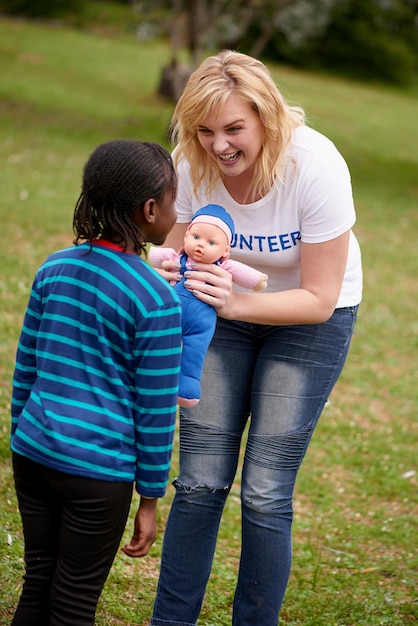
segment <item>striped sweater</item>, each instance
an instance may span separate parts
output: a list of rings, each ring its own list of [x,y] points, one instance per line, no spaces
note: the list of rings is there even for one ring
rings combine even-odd
[[[107,242],[92,245],[82,244],[52,254],[38,270],[33,284],[18,346],[13,380],[11,449],[44,465],[62,472],[108,481],[135,481],[138,493],[148,497],[162,497],[167,485],[175,425],[181,350],[181,316],[179,300],[174,290],[141,258]]]

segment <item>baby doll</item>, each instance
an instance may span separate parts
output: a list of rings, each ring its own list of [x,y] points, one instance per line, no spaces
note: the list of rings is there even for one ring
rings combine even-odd
[[[178,262],[181,266],[179,271],[182,275],[186,269],[192,269],[191,261],[202,263],[216,263],[231,273],[233,280],[237,285],[257,291],[266,289],[268,276],[242,263],[229,259],[231,244],[234,234],[234,222],[224,208],[218,205],[209,204],[195,213],[185,235],[183,248],[177,253],[173,248],[151,247],[149,251],[149,261],[155,268],[162,268],[163,261],[170,260]],[[200,379],[206,352],[215,331],[216,323],[216,311],[212,306],[201,301],[184,287],[184,277],[181,281],[172,283],[180,298],[182,306],[182,338],[183,342],[178,404],[183,407],[191,407],[198,403],[200,396]]]

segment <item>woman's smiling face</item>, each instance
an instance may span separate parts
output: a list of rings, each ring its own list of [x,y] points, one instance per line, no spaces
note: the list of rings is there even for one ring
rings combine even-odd
[[[235,95],[231,95],[221,109],[202,120],[197,129],[198,140],[207,153],[215,160],[224,176],[229,177],[235,177],[247,172],[251,176],[263,145],[264,129],[258,114],[247,102]]]

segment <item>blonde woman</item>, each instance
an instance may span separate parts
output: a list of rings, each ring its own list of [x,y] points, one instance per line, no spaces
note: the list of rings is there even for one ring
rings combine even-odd
[[[265,65],[250,56],[227,50],[205,60],[191,76],[174,112],[172,126],[176,147],[173,155],[180,183],[176,204],[178,219],[165,244],[178,249],[196,210],[207,203],[223,205],[236,223],[230,256],[269,275],[268,289],[260,294],[232,286],[231,276],[219,266],[198,264],[187,274],[187,285],[197,298],[214,306],[218,315],[216,332],[205,360],[200,404],[180,412],[180,473],[174,484],[176,491],[165,534],[159,583],[151,625],[156,626],[194,626],[198,618],[212,564],[222,511],[237,470],[243,430],[250,421],[241,478],[242,526],[242,548],[232,614],[233,626],[276,626],[291,567],[292,496],[298,471],[321,412],[345,363],[362,293],[361,254],[352,229],[356,219],[349,171],[343,158],[330,140],[306,125],[303,109],[287,104]],[[162,275],[172,281],[173,263],[167,262]]]

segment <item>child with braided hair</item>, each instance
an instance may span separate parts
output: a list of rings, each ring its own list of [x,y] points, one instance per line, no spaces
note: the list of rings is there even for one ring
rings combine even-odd
[[[182,407],[193,407],[200,401],[200,381],[205,355],[215,332],[217,315],[215,309],[210,305],[199,300],[187,287],[187,271],[193,270],[193,263],[215,263],[230,273],[234,283],[244,288],[261,291],[267,287],[268,276],[260,271],[240,262],[230,259],[231,244],[234,238],[234,223],[232,217],[222,206],[210,204],[199,209],[193,216],[192,220],[185,233],[183,248],[177,253],[175,249],[165,247],[161,248],[153,247],[149,250],[149,260],[154,267],[164,269],[164,261],[176,261],[182,278],[179,282],[171,281],[182,302],[182,331],[183,343],[178,404]]]
[[[13,384],[11,442],[15,484],[24,533],[26,573],[21,596],[12,622],[13,626],[55,626],[94,625],[97,602],[123,535],[135,486],[140,498],[131,543],[121,548],[127,556],[145,556],[156,537],[156,500],[164,495],[168,477],[175,425],[181,352],[181,310],[178,295],[145,260],[147,242],[162,245],[176,218],[174,206],[178,183],[169,152],[157,144],[130,140],[113,140],[96,147],[85,165],[81,192],[73,217],[75,245],[52,254],[40,267],[34,280],[18,346]]]

